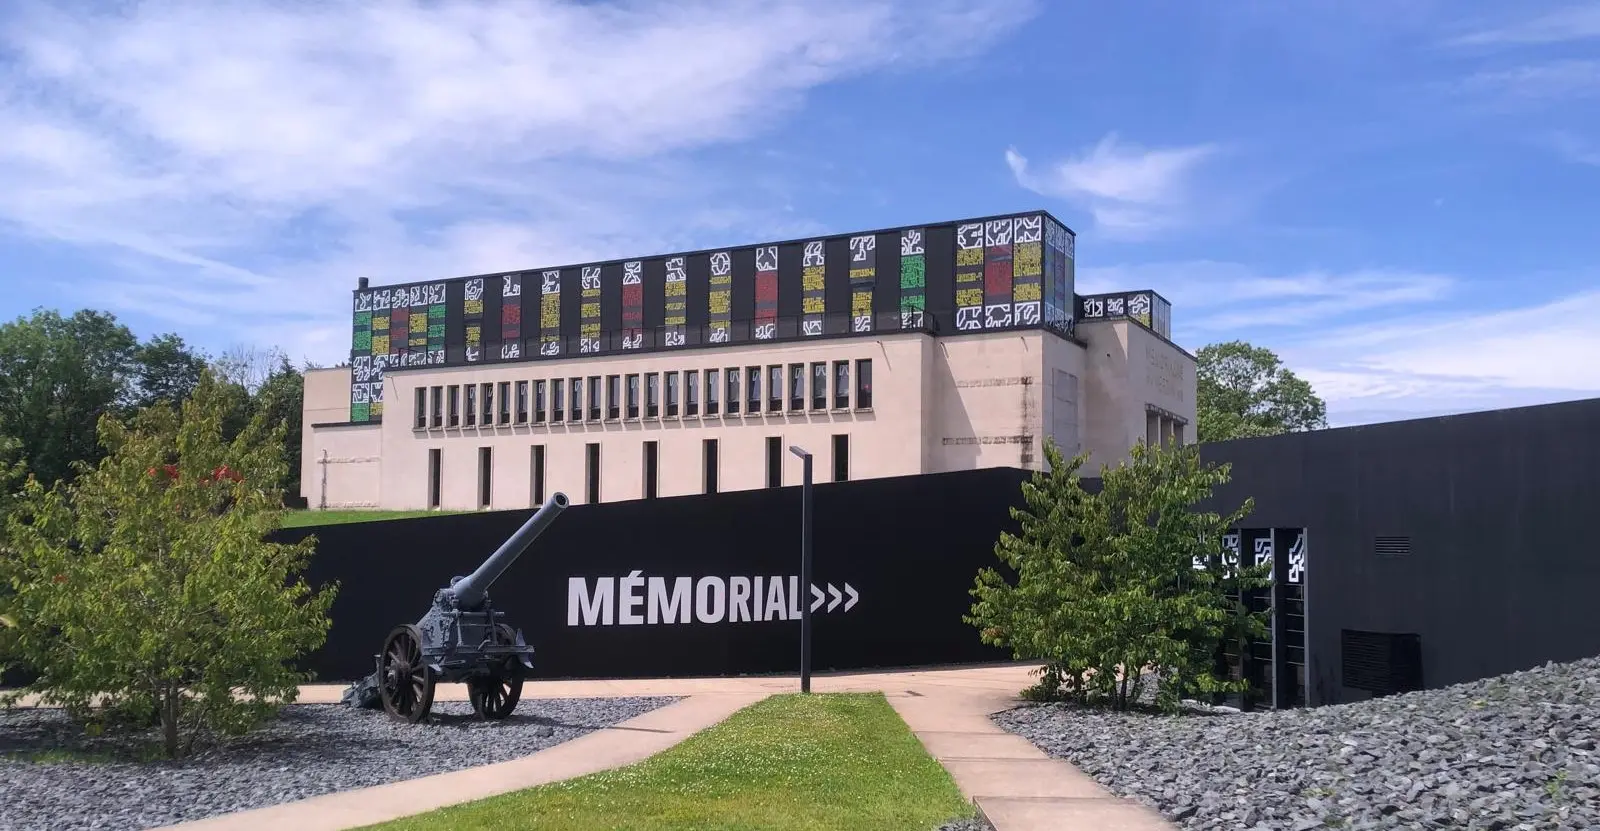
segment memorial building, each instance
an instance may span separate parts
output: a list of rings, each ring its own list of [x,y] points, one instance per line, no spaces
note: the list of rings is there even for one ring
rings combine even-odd
[[[306,373],[301,492],[312,508],[455,509],[531,508],[559,489],[578,504],[796,485],[802,472],[791,445],[810,451],[817,482],[997,467],[1040,468],[1047,436],[1069,455],[1086,451],[1091,467],[1122,460],[1137,441],[1192,443],[1195,418],[1195,360],[1170,340],[1170,303],[1150,289],[1084,296],[1075,292],[1075,234],[1046,212],[1031,212],[799,240],[383,286],[362,279],[352,297],[352,349],[349,365]]]

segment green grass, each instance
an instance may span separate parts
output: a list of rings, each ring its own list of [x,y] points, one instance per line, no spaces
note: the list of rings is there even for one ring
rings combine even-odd
[[[777,695],[739,711],[725,721],[635,765],[446,808],[372,827],[384,831],[499,829],[628,829],[632,831],[865,831],[929,831],[952,819],[971,817],[974,812],[943,768],[926,751],[881,694]]]
[[[432,516],[460,512],[452,511],[424,510],[410,511],[355,510],[291,510],[284,513],[282,527],[293,528]]]

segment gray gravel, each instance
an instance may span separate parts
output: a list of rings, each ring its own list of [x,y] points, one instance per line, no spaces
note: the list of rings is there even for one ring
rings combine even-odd
[[[337,705],[289,705],[278,719],[251,735],[181,761],[141,763],[128,761],[46,763],[0,758],[0,830],[45,829],[60,831],[71,829],[145,829],[210,816],[518,758],[658,708],[677,698],[527,699],[503,722],[479,722],[465,702],[436,702],[431,723],[410,726],[390,720],[381,710],[357,710]],[[58,710],[0,710],[0,757],[16,753],[73,749],[114,755],[127,747],[126,741],[88,740]]]
[[[1028,706],[996,715],[996,722],[1056,757],[1069,760],[1117,794],[1152,805],[1183,829],[1516,829],[1520,831],[1574,831],[1600,828],[1600,658],[1520,672],[1474,683],[1351,704],[1292,711],[1170,716],[1088,712],[1063,704]]]
[[[981,817],[972,819],[953,821],[940,826],[938,831],[995,831],[992,825],[982,821]]]

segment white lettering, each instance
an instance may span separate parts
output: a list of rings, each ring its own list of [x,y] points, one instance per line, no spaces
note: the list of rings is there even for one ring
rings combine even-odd
[[[789,581],[788,593],[790,603],[788,611],[789,619],[796,620],[800,620],[802,613],[802,593],[799,587],[799,576],[790,576]]]
[[[706,577],[699,580],[696,590],[696,617],[700,623],[718,623],[722,621],[726,611],[726,586],[723,580],[717,577]]]
[[[759,621],[763,619],[764,609],[764,599],[766,596],[763,590],[764,582],[765,577],[757,575],[754,579],[754,587],[752,593],[751,614],[750,619]]]
[[[586,580],[581,577],[570,577],[569,581],[568,626],[578,626],[581,613],[583,625],[596,625],[597,618],[604,625],[612,625],[613,621],[612,607],[614,587],[614,578],[596,578],[594,593],[592,599],[586,589]]]
[[[640,570],[634,570],[626,577],[620,579],[619,593],[620,607],[617,621],[621,625],[635,625],[643,623],[643,616],[634,609],[645,603],[645,599],[641,592],[645,583]]]
[[[679,577],[674,580],[671,595],[667,594],[665,578],[653,577],[648,580],[649,591],[648,596],[647,618],[650,624],[661,622],[672,623],[676,622],[687,623],[691,622],[691,609],[689,598],[693,578]]]
[[[730,607],[728,621],[733,622],[748,621],[752,620],[749,605],[751,594],[750,578],[739,576],[729,578]]]
[[[766,607],[763,613],[762,620],[787,620],[784,586],[784,582],[781,576],[774,576],[769,580]]]

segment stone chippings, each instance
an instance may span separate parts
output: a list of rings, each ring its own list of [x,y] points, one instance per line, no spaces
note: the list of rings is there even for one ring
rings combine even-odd
[[[16,752],[74,750],[110,755],[127,747],[126,739],[88,739],[56,709],[0,711],[0,830],[31,829],[143,829],[519,758],[672,703],[676,698],[651,698],[525,699],[504,722],[479,722],[466,702],[436,702],[429,723],[409,725],[394,721],[380,710],[358,710],[339,705],[287,705],[275,720],[249,735],[176,762],[32,762],[8,758]]]
[[[1068,760],[1116,794],[1152,805],[1182,829],[1501,829],[1563,831],[1600,828],[1600,658],[1542,667],[1472,683],[1343,705],[1273,712],[1170,715],[1096,713],[1061,704],[1022,707],[994,716],[1000,726],[1026,738],[1051,756]]]

